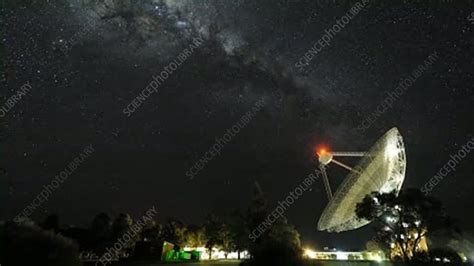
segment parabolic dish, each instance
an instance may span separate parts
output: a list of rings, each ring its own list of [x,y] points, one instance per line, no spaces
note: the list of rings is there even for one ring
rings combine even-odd
[[[397,128],[392,128],[371,147],[355,168],[355,172],[351,172],[339,187],[334,195],[333,199],[328,203],[319,220],[318,225],[318,230],[332,232],[336,232],[347,231],[359,228],[371,222],[370,221],[358,218],[355,213],[356,205],[363,200],[364,197],[374,191],[382,193],[386,193],[394,191],[398,195],[405,177],[406,161],[405,150],[402,137]]]

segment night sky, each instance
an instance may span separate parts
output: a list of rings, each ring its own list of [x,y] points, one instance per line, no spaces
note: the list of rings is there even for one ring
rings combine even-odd
[[[356,16],[302,69],[294,65],[355,2],[350,0],[340,4],[312,1],[260,0],[256,1],[126,0],[37,0],[6,0],[0,10],[1,38],[1,106],[28,81],[32,89],[1,118],[0,165],[2,172],[0,220],[14,218],[61,171],[87,146],[92,144],[95,151],[33,215],[32,219],[42,219],[47,214],[58,213],[63,223],[85,226],[99,212],[108,211],[112,216],[124,211],[138,217],[155,204],[162,222],[170,217],[177,217],[188,223],[201,223],[208,212],[222,214],[235,208],[245,211],[250,204],[254,182],[258,181],[273,207],[316,168],[314,150],[322,142],[336,150],[365,151],[388,129],[396,125],[405,139],[408,164],[404,187],[422,187],[474,134],[473,114],[474,98],[474,4],[467,1],[415,1],[370,3]],[[316,223],[327,202],[322,182],[316,182],[285,214],[301,233],[303,242],[316,246],[361,247],[370,235],[370,226],[351,232],[336,234],[317,232]],[[430,194],[443,200],[450,215],[457,219],[466,233],[474,232],[473,214],[474,204],[474,154],[469,154]],[[266,104],[245,127],[192,180],[184,174],[199,158],[261,98]],[[366,130],[356,129],[398,84],[435,51],[440,57],[403,95]],[[203,38],[203,42],[129,118],[122,110],[171,62],[192,43],[193,38]],[[334,191],[348,172],[330,168],[331,184]],[[350,165],[357,161],[345,160]]]

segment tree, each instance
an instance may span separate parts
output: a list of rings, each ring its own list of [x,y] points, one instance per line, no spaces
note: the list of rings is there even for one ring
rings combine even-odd
[[[111,218],[105,213],[100,213],[94,217],[91,223],[91,227],[90,228],[93,234],[94,234],[99,238],[108,238],[111,232]]]
[[[164,241],[167,241],[172,243],[176,246],[181,247],[185,245],[186,243],[186,236],[187,228],[184,223],[178,220],[174,219],[171,219],[164,225],[163,230],[162,237]]]
[[[280,243],[285,243],[292,249],[296,252],[298,252],[301,250],[301,246],[300,235],[293,225],[289,224],[285,217],[279,217],[273,224],[269,231],[268,238],[273,241]]]
[[[94,217],[91,223],[90,229],[91,235],[89,241],[88,246],[94,249],[95,251],[104,250],[110,241],[112,232],[111,222],[111,218],[105,213],[100,213]]]
[[[120,213],[114,220],[111,227],[112,233],[111,231],[113,241],[115,242],[122,238],[127,232],[129,232],[133,224],[133,220],[129,214]],[[124,248],[127,249],[133,248],[138,237],[138,234],[136,237],[125,243]]]
[[[188,228],[186,242],[187,246],[190,247],[195,248],[205,246],[207,241],[206,237],[205,228],[201,226],[197,226],[191,225]]]
[[[150,220],[152,221],[147,221],[143,229],[141,230],[140,235],[140,239],[143,241],[148,241],[155,242],[162,241],[162,235],[163,227],[159,222],[155,220]]]
[[[112,235],[114,239],[117,239],[123,236],[126,232],[130,230],[131,226],[133,225],[133,221],[130,215],[128,214],[120,213],[115,219],[112,224]]]
[[[295,266],[303,266],[302,257],[302,252],[300,242],[300,236],[297,230],[287,222],[286,218],[281,217],[276,220],[268,230],[268,234],[262,235],[259,244],[253,245],[249,251],[252,257],[248,264],[253,265],[261,265],[284,266],[288,265]]]
[[[218,245],[221,244],[220,233],[222,229],[223,225],[220,219],[216,215],[212,214],[210,214],[206,219],[205,226],[205,230],[207,238],[206,245],[207,250],[208,248],[209,255],[209,259],[213,258],[212,257],[212,249]]]
[[[90,245],[93,243],[91,240],[92,239],[90,230],[86,228],[74,227],[75,226],[70,226],[65,228],[60,231],[61,235],[73,240],[80,245],[79,246],[80,251],[88,250],[94,247]]]
[[[58,215],[54,214],[49,214],[45,219],[40,225],[44,230],[51,230],[56,233],[59,232],[59,219]]]
[[[253,193],[252,201],[247,213],[247,219],[248,231],[251,232],[256,228],[265,220],[269,213],[267,200],[258,182],[255,182]],[[255,242],[251,243],[249,246],[249,251],[253,245],[258,245],[262,238],[266,233],[265,231],[261,237],[257,238]]]
[[[381,244],[381,243],[374,240],[369,240],[366,244],[366,250],[370,252],[377,252],[382,251],[384,247]]]
[[[254,242],[250,242],[249,247],[249,251],[251,258],[247,263],[250,265],[270,265],[277,266],[290,265],[295,266],[302,265],[301,252],[300,236],[297,230],[283,217],[279,217],[263,232],[256,238]],[[256,184],[251,205],[248,212],[248,231],[251,232],[265,221],[269,213],[267,206],[267,201],[257,182]]]
[[[77,266],[82,265],[79,259],[79,255],[78,248],[73,241],[51,231],[47,231],[31,223],[24,223],[20,225],[13,222],[9,222],[0,226],[0,262],[5,265],[38,265],[61,266]]]
[[[228,224],[233,237],[233,241],[235,245],[235,249],[237,250],[239,261],[241,258],[241,251],[248,249],[249,245],[249,240],[248,235],[249,230],[247,228],[247,222],[246,217],[237,210],[231,213],[230,218]]]
[[[220,231],[219,232],[219,240],[225,255],[226,260],[229,253],[235,250],[234,235],[233,237],[232,233],[229,228],[226,224],[223,224],[223,225]]]
[[[426,237],[428,233],[448,226],[449,220],[443,211],[441,203],[437,200],[433,198],[425,196],[421,191],[413,189],[409,189],[401,191],[398,197],[393,193],[382,193],[374,192],[364,198],[356,207],[356,213],[359,218],[374,221],[377,228],[377,235],[376,240],[398,250],[403,261],[411,261],[415,254],[424,251],[421,245],[426,241]]]

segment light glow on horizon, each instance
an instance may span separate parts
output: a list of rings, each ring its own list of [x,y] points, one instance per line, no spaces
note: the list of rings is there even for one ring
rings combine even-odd
[[[303,248],[303,257],[305,258],[317,260],[324,260],[347,261],[360,261],[367,260],[371,261],[380,262],[386,260],[383,252],[379,251],[373,251],[375,252],[367,251],[316,251],[309,248]]]
[[[211,260],[215,260],[219,259],[220,260],[224,259],[238,259],[238,252],[234,251],[235,252],[230,252],[227,254],[227,258],[226,258],[225,253],[224,251],[216,248],[213,248],[212,253]],[[205,247],[187,247],[187,246],[182,249],[185,251],[199,251],[201,254],[200,260],[209,260],[209,256],[208,249]],[[249,254],[247,250],[244,250],[240,252],[240,257],[241,259],[245,259],[249,258]]]

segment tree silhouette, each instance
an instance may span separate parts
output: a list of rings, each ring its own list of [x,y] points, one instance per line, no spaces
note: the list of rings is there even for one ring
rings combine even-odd
[[[221,231],[223,227],[223,224],[221,220],[217,216],[213,214],[209,214],[206,219],[205,226],[205,230],[207,238],[206,245],[207,250],[208,248],[209,258],[210,260],[212,257],[212,249],[217,246],[221,244]]]
[[[268,203],[266,198],[258,182],[255,182],[251,204],[248,210],[247,219],[248,230],[251,231],[258,227],[261,223],[265,220],[269,213],[268,208]],[[261,241],[262,237],[256,239],[254,244],[258,244]],[[261,235],[263,236],[267,233],[265,232]]]
[[[79,246],[79,247],[81,251],[85,250],[89,250],[95,248],[91,245],[93,245],[93,240],[91,235],[91,231],[89,229],[71,226],[63,229],[60,231],[61,235],[73,240],[80,245]]]
[[[147,222],[144,227],[140,233],[140,237],[142,241],[150,241],[154,242],[163,241],[162,236],[163,226],[156,220],[150,220],[152,221],[147,221]]]
[[[112,224],[112,235],[114,239],[117,239],[121,237],[128,231],[129,231],[133,223],[133,220],[129,214],[120,213],[115,219]]]
[[[100,213],[94,217],[91,223],[90,229],[91,235],[91,239],[89,239],[89,246],[96,250],[104,250],[111,239],[112,230],[111,223],[111,219],[108,214],[104,213]]]
[[[172,243],[176,246],[181,247],[185,245],[186,243],[186,235],[187,229],[186,225],[182,222],[178,220],[174,219],[170,219],[164,226],[163,229],[162,237],[164,241],[167,241]]]
[[[234,236],[230,230],[228,225],[224,224],[219,232],[219,240],[225,255],[226,260],[228,255],[228,254],[233,251],[235,250]]]
[[[247,228],[247,222],[246,218],[240,211],[236,210],[231,213],[230,218],[228,224],[230,230],[233,237],[233,241],[238,254],[239,261],[241,257],[241,251],[248,249],[249,245],[249,241],[250,241],[248,237],[249,231]]]
[[[250,265],[268,265],[279,266],[288,265],[297,266],[302,265],[300,238],[298,231],[283,217],[279,217],[253,242],[249,244],[249,251],[251,258],[247,263]],[[268,211],[266,197],[257,182],[256,184],[251,205],[248,212],[248,231],[252,231],[256,228],[266,219],[270,212]]]
[[[393,193],[382,193],[374,192],[364,198],[356,207],[356,213],[359,218],[374,221],[377,227],[377,237],[374,239],[388,246],[393,245],[400,249],[402,261],[411,261],[416,253],[423,252],[420,246],[421,241],[426,238],[428,232],[432,232],[449,226],[450,221],[443,211],[442,204],[434,198],[425,196],[421,191],[414,189],[401,190],[398,197]]]
[[[201,226],[190,225],[188,228],[186,240],[187,246],[194,248],[205,246],[205,245],[207,241],[205,230],[205,228]]]
[[[60,266],[77,266],[82,265],[79,259],[78,247],[70,240],[52,231],[46,231],[39,227],[33,224],[24,223],[20,225],[12,222],[9,222],[0,226],[0,262],[5,265],[37,265]]]
[[[40,225],[44,230],[51,230],[56,233],[59,232],[59,219],[58,215],[54,214],[49,214],[45,219]]]

